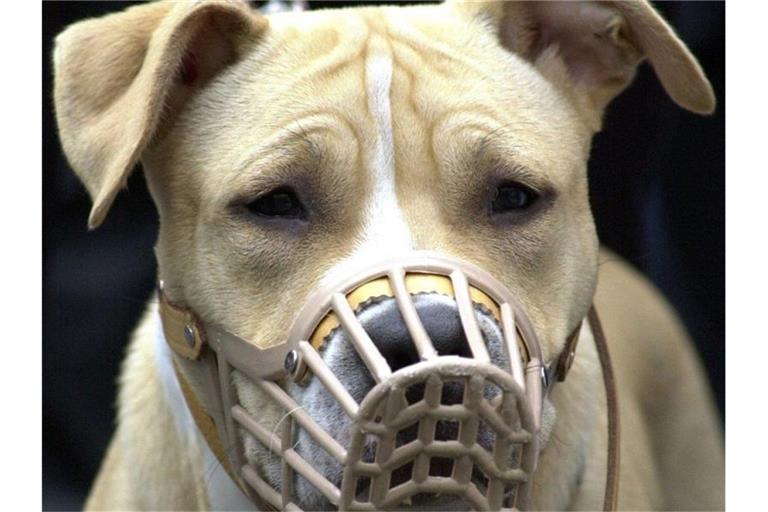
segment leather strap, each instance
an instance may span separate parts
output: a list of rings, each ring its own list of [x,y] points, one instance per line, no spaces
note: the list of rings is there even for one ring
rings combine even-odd
[[[203,326],[191,309],[185,308],[172,304],[165,295],[161,286],[159,292],[159,312],[162,322],[164,336],[173,351],[180,356],[193,361],[198,360],[205,344],[205,332]]]
[[[608,511],[616,510],[618,506],[619,478],[620,466],[620,426],[617,390],[606,338],[597,312],[593,304],[588,314],[588,320],[592,330],[601,366],[606,396],[608,424],[608,443],[606,479],[603,510]]]
[[[233,469],[227,457],[222,443],[219,437],[214,421],[207,413],[196,397],[194,392],[176,363],[174,362],[174,370],[187,405],[198,428],[213,453],[232,480],[239,484],[239,479]]]

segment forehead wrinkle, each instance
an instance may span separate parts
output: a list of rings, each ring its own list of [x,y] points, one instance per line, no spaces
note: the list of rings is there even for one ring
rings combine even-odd
[[[479,169],[486,167],[486,171],[499,173],[501,177],[516,179],[533,184],[541,185],[542,173],[522,161],[526,159],[515,146],[512,139],[504,133],[510,125],[503,125],[493,130],[484,133],[473,141],[469,141],[469,148],[467,164]]]
[[[428,66],[432,63],[448,60],[454,64],[460,64],[466,71],[470,71],[478,76],[488,76],[488,70],[477,61],[466,55],[466,48],[454,47],[425,34],[423,30],[408,22],[404,17],[398,16],[393,23],[389,23],[389,30],[391,39],[408,47],[413,51],[422,55],[422,62]],[[424,58],[423,54],[428,54],[433,58]],[[395,15],[400,14],[395,11]]]
[[[506,163],[504,161],[514,162],[515,160],[520,158],[521,154],[519,150],[515,148],[514,139],[505,132],[512,126],[517,126],[521,123],[513,122],[498,126],[490,131],[483,130],[483,132],[472,151],[472,159],[476,162],[487,160],[489,156],[494,160],[501,160],[500,164]],[[529,174],[531,178],[534,174],[525,166],[517,162],[513,167],[526,171],[521,174]]]
[[[553,141],[541,124],[526,118],[517,118],[510,120],[510,113],[489,111],[484,112],[479,104],[476,111],[466,110],[465,105],[458,109],[442,112],[433,126],[432,139],[436,141],[443,140],[448,137],[456,141],[459,147],[449,146],[449,151],[444,147],[434,147],[436,153],[450,158],[458,153],[470,154],[477,159],[481,156],[493,153],[499,158],[507,159],[538,174],[551,177],[555,169],[568,165],[570,159],[565,156],[572,151],[567,145]]]
[[[322,114],[294,120],[277,130],[263,142],[255,146],[243,157],[235,167],[239,173],[252,166],[257,162],[271,157],[276,153],[280,154],[295,153],[297,147],[304,147],[304,153],[313,158],[320,160],[323,156],[322,150],[311,136],[315,133],[331,133],[334,137],[344,140],[352,140],[357,146],[358,136],[349,121],[338,115],[326,114]]]
[[[286,23],[278,29],[287,39],[288,43],[296,41],[305,43],[298,48],[301,53],[300,67],[291,69],[290,79],[282,81],[288,90],[300,83],[312,82],[321,76],[332,75],[338,72],[340,68],[359,59],[363,55],[370,32],[370,28],[363,17],[349,13],[338,13],[333,18],[333,24],[328,24],[326,18],[317,15],[320,11],[308,11],[300,14],[284,18]],[[318,40],[312,32],[325,30],[333,39],[331,48],[319,47],[311,42]],[[307,55],[313,51],[316,55]]]

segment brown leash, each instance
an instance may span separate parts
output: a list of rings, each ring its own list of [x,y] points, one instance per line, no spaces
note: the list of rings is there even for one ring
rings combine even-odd
[[[606,338],[596,310],[593,304],[587,317],[593,334],[602,370],[606,396],[608,423],[608,446],[606,480],[603,510],[608,511],[617,510],[618,504],[620,453],[620,429],[618,399],[615,378],[612,367]]]

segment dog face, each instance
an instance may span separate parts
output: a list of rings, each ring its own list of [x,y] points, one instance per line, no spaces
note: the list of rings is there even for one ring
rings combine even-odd
[[[603,108],[631,79],[638,62],[647,55],[672,97],[688,109],[705,112],[714,108],[711,91],[696,62],[647,4],[583,4],[451,3],[426,7],[353,9],[261,16],[236,3],[203,2],[187,5],[160,2],[73,26],[59,38],[56,53],[56,106],[65,151],[95,199],[90,225],[98,225],[133,164],[140,156],[162,221],[156,251],[168,297],[262,347],[283,343],[290,326],[310,291],[368,262],[421,249],[443,252],[483,267],[516,294],[540,336],[545,357],[552,358],[589,308],[595,287],[598,245],[588,202],[586,167],[592,134],[598,129]],[[358,401],[373,384],[358,371],[362,364],[338,332],[328,338],[322,356]],[[293,390],[339,441],[346,441],[345,416],[317,385]],[[233,375],[241,402],[272,431],[282,417],[243,375]],[[357,312],[363,320],[384,331],[397,322],[385,300]],[[418,307],[450,322],[456,306],[438,295],[418,297]],[[340,479],[310,440],[301,440],[297,450],[337,484]],[[248,455],[274,481],[280,471],[254,443],[247,443]],[[298,493],[307,508],[326,506],[311,487],[299,484]],[[482,326],[494,355],[500,340],[492,321]],[[450,344],[454,333],[448,326],[443,338]]]

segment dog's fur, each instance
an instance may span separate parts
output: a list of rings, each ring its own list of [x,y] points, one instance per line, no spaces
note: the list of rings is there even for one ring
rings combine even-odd
[[[656,291],[617,257],[599,249],[587,196],[586,161],[605,106],[632,80],[637,63],[648,57],[669,95],[683,107],[705,114],[714,110],[713,92],[697,63],[667,25],[644,2],[584,3],[449,2],[441,5],[333,10],[263,16],[238,3],[211,0],[191,3],[158,2],[73,25],[58,37],[54,56],[56,112],[65,153],[95,201],[88,225],[98,227],[133,166],[141,159],[161,220],[155,255],[170,299],[264,347],[280,343],[308,292],[356,263],[415,249],[430,249],[462,258],[487,269],[519,297],[541,337],[546,357],[553,357],[594,300],[602,316],[615,361],[622,417],[621,509],[723,508],[722,437],[703,374],[680,322]],[[155,305],[151,305],[133,338],[121,377],[118,428],[87,503],[87,509],[201,509],[243,506],[238,492],[219,468],[188,414],[171,367],[172,356],[160,333]],[[595,509],[601,506],[605,469],[605,405],[596,353],[589,330],[585,328],[572,373],[551,395],[550,438],[539,462],[533,493],[534,507],[542,509]],[[268,220],[249,215],[245,206],[259,195],[287,183],[296,190],[310,213],[306,221]],[[541,199],[530,213],[490,216],[487,205],[499,182],[517,180],[541,192]],[[233,376],[241,402],[271,430],[282,419],[277,409],[237,372]],[[272,460],[250,443],[247,456],[269,473]]]

